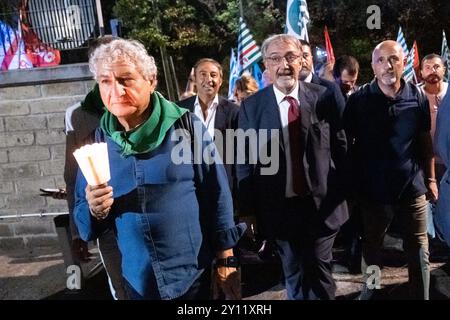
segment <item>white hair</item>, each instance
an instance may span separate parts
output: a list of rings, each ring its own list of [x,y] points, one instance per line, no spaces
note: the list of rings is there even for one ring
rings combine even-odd
[[[291,44],[294,46],[301,52],[303,51],[300,42],[294,36],[286,34],[275,34],[277,35],[272,35],[265,39],[262,44],[261,49],[262,56],[264,60],[267,58],[267,52],[268,48],[272,43],[277,42],[282,42],[287,44]]]
[[[157,74],[157,69],[154,58],[148,54],[143,44],[135,40],[130,40],[118,38],[106,44],[101,45],[90,55],[89,64],[90,71],[94,74],[94,78],[98,80],[100,67],[104,64],[111,64],[119,61],[133,64],[141,75],[147,80],[153,79]]]

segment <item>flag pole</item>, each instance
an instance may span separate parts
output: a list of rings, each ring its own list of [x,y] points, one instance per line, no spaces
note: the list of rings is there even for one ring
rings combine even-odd
[[[240,18],[243,19],[243,7],[242,0],[238,0],[239,4],[239,6]],[[238,44],[237,53],[237,57],[238,69],[239,71],[240,59],[241,59],[240,55],[239,44]],[[239,27],[238,25],[239,35],[240,33],[240,27],[241,21],[239,18]],[[244,71],[242,68],[238,73],[239,75]],[[239,40],[240,34],[238,37],[238,41],[239,43]]]
[[[100,0],[96,0],[96,7],[97,15],[99,26],[99,31],[100,37],[103,37],[105,35],[105,31],[103,18],[101,2]]]

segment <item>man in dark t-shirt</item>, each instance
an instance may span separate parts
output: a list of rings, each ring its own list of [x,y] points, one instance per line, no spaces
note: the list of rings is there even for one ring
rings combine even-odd
[[[432,150],[430,131],[430,117],[427,99],[415,85],[406,82],[401,78],[404,68],[404,55],[401,46],[394,41],[384,41],[375,48],[372,55],[372,67],[376,78],[349,97],[344,114],[344,124],[350,147],[349,149],[352,184],[356,198],[361,205],[363,217],[364,233],[362,273],[367,276],[372,273],[366,268],[373,265],[381,267],[380,253],[385,233],[394,216],[398,214],[404,233],[404,246],[408,256],[409,279],[411,287],[411,298],[420,299],[428,299],[429,283],[429,259],[426,223],[426,193],[432,198],[436,196],[435,179],[428,179],[431,164]],[[370,298],[374,292],[370,285],[365,285],[360,299]]]

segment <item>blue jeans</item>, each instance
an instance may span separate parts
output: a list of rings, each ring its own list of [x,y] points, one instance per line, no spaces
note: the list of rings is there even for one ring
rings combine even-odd
[[[435,204],[430,202],[427,205],[427,232],[430,239],[434,239],[436,236],[436,229],[435,229],[433,217],[435,209]]]

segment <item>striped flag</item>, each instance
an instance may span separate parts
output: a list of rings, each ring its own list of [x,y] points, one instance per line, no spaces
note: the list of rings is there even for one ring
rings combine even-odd
[[[445,31],[443,29],[443,36],[441,50],[441,56],[445,63],[446,63],[447,69],[445,77],[445,79],[447,82],[450,77],[450,50],[448,46],[448,43],[446,39]]]
[[[299,39],[309,41],[307,26],[310,20],[309,14],[307,6],[306,0],[287,0],[286,21],[286,28],[285,33],[294,36]]]
[[[254,63],[259,61],[262,57],[261,52],[259,47],[254,40],[252,35],[246,25],[242,17],[240,17],[239,22],[240,26],[239,30],[238,43],[238,71],[240,75]]]
[[[407,61],[403,75],[404,80],[407,82],[411,81],[412,79],[416,79],[415,70],[414,71],[415,52],[415,46],[413,45],[407,57]]]
[[[402,31],[402,29],[400,25],[396,42],[400,43],[403,49],[404,54],[405,58],[408,54],[408,50],[406,42],[406,40]]]
[[[233,96],[235,84],[236,81],[239,77],[238,67],[238,63],[236,55],[233,49],[231,49],[230,64],[229,84],[228,99],[230,100],[234,100],[234,94]]]
[[[21,35],[20,22],[19,25],[19,29],[15,30],[8,25],[0,21],[0,70],[6,70],[21,69],[32,68],[33,66],[25,51],[25,45]]]

